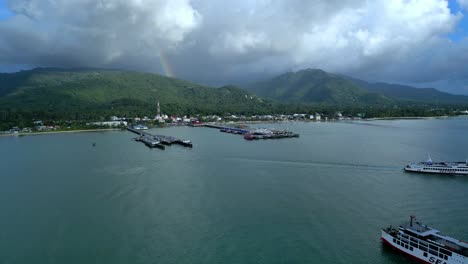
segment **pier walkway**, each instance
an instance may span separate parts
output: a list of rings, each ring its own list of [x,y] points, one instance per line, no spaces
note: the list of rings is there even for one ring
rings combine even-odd
[[[284,130],[266,129],[259,128],[255,129],[248,127],[241,127],[243,128],[235,127],[223,126],[211,123],[213,124],[204,124],[205,127],[213,128],[217,129],[221,132],[236,134],[240,134],[243,135],[244,139],[248,140],[267,139],[293,138],[299,137],[299,134]]]
[[[135,139],[142,142],[149,147],[157,147],[162,149],[166,149],[164,145],[167,145],[178,144],[183,146],[192,148],[193,146],[192,142],[189,140],[185,140],[170,136],[158,135],[154,135],[145,131],[136,129],[131,127],[132,126],[128,126],[127,129],[129,131],[139,135],[139,137]]]
[[[220,129],[221,133],[222,132],[237,134],[245,134],[250,133],[250,130],[239,128],[233,127],[221,126],[213,124],[206,124],[203,126],[211,128]]]

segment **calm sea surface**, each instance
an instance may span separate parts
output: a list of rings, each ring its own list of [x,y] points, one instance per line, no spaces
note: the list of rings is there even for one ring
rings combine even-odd
[[[193,140],[194,149],[177,146],[167,147],[165,151],[147,148],[142,144],[131,140],[135,135],[127,131],[12,137],[0,137],[0,263],[40,264],[45,263],[112,263],[198,263],[202,264],[243,263],[411,263],[405,258],[382,246],[380,239],[380,227],[400,223],[413,213],[421,221],[459,239],[468,240],[468,177],[412,174],[404,173],[401,169],[407,162],[425,160],[429,152],[434,160],[463,160],[468,157],[468,117],[445,119],[345,122],[337,123],[284,123],[259,126],[293,130],[302,135],[297,139],[246,141],[240,136],[222,133],[215,129],[182,127],[154,129],[149,132],[176,136]]]

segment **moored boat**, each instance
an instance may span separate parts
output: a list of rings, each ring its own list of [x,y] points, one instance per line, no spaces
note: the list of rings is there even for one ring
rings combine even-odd
[[[148,127],[144,125],[138,124],[136,125],[135,126],[134,124],[133,129],[140,130],[148,130]]]

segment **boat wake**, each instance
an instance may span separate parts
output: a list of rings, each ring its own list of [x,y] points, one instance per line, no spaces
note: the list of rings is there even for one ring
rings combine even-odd
[[[281,160],[263,159],[253,158],[233,157],[227,158],[227,159],[245,162],[267,163],[272,164],[276,164],[296,166],[306,166],[317,167],[330,168],[334,167],[354,169],[360,169],[384,171],[393,171],[396,169],[400,169],[400,167],[396,166],[371,165],[367,164],[351,163],[331,162],[311,161],[302,160],[304,161],[298,160]]]

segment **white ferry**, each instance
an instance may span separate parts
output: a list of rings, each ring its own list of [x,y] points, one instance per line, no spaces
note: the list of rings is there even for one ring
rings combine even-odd
[[[432,162],[431,157],[425,162],[414,163],[410,163],[403,169],[406,171],[411,172],[426,173],[447,174],[468,175],[468,160],[464,162]]]
[[[415,217],[411,215],[409,223],[401,224],[397,229],[391,226],[382,230],[381,239],[384,243],[418,261],[423,263],[446,264],[468,264],[468,243],[440,234],[438,230],[432,228],[415,221]]]

